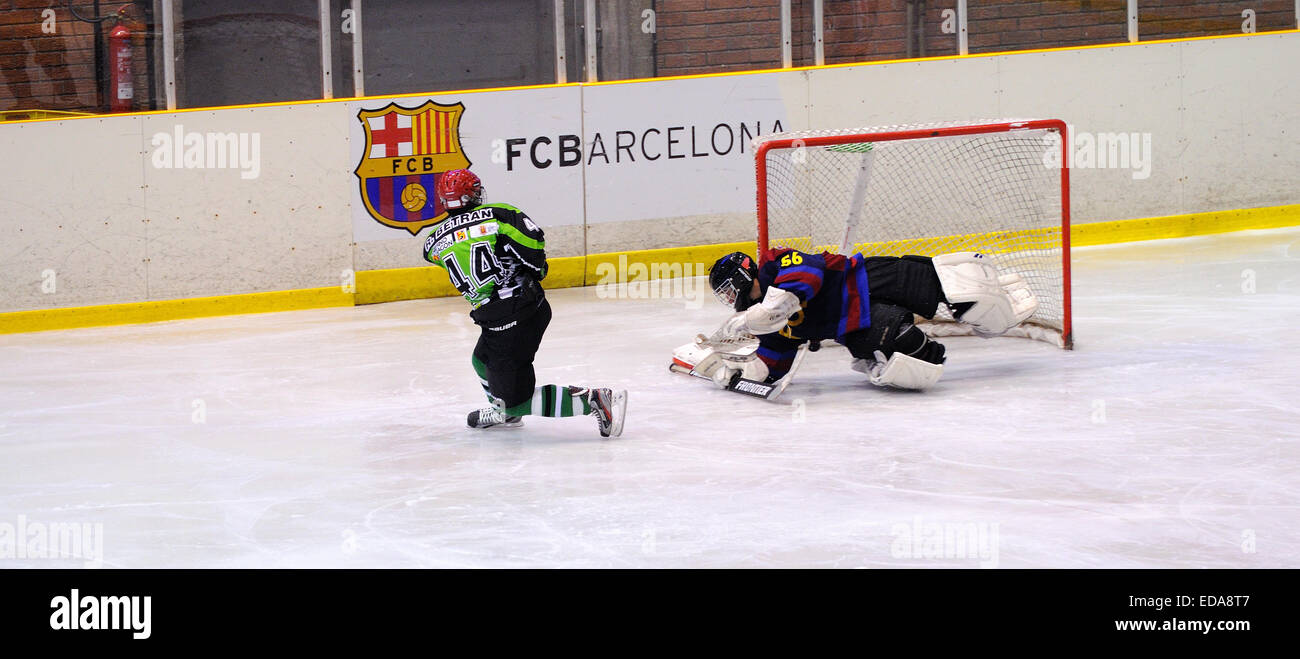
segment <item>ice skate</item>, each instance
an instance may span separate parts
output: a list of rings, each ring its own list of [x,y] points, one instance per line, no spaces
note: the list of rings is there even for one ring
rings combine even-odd
[[[471,428],[485,429],[490,428],[515,428],[523,425],[522,416],[508,416],[503,412],[492,406],[470,412],[467,419],[467,425]]]
[[[627,395],[626,390],[614,390],[607,388],[592,389],[590,401],[592,408],[592,415],[597,418],[600,432],[602,437],[619,437],[622,431],[626,407]]]

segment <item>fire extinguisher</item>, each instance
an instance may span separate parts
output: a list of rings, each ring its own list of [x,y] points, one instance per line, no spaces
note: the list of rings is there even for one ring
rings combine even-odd
[[[118,22],[109,35],[110,101],[110,112],[128,112],[133,109],[134,101],[131,32],[122,22]]]

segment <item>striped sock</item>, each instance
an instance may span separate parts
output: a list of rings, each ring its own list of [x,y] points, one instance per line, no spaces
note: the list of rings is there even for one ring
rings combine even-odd
[[[553,385],[544,385],[536,388],[532,398],[520,404],[507,409],[506,413],[511,416],[532,415],[550,417],[567,417],[590,414],[592,410],[590,402],[590,389],[576,387]]]

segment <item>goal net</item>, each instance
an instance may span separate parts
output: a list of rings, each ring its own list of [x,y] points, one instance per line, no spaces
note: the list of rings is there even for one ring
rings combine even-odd
[[[786,132],[755,139],[759,260],[764,261],[772,250],[787,247],[806,252],[861,253],[866,256],[935,255],[973,250],[989,256],[1002,272],[1020,273],[1040,303],[1034,315],[1007,335],[1024,336],[1071,348],[1068,170],[1065,165],[1065,124],[1058,120],[1002,121],[984,123],[928,124],[839,130]],[[933,337],[969,333],[969,327],[954,322],[942,304],[939,316],[920,326]]]

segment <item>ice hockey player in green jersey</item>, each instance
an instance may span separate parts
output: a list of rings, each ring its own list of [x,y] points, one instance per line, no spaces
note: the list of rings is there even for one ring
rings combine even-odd
[[[540,283],[548,273],[543,231],[520,209],[504,203],[482,204],[483,187],[478,176],[464,169],[442,173],[434,189],[450,215],[433,229],[424,244],[425,259],[445,269],[452,284],[473,307],[469,315],[482,330],[471,360],[491,405],[469,413],[467,423],[472,428],[519,427],[525,415],[557,417],[595,415],[602,437],[616,437],[622,433],[626,403],[626,390],[553,385],[536,386],[533,360],[553,313]]]

